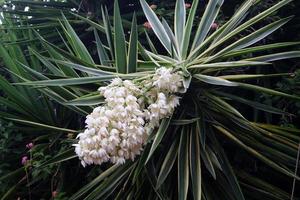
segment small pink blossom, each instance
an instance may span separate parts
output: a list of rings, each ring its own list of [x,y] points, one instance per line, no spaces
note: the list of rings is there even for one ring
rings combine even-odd
[[[189,3],[185,3],[185,7],[186,9],[191,8],[191,4]]]
[[[23,156],[21,160],[21,164],[24,165],[26,165],[28,161],[28,157],[27,156]]]
[[[58,193],[57,191],[53,191],[52,194],[52,195],[53,198],[57,197]]]
[[[31,148],[35,145],[32,143],[33,142],[26,144],[26,148],[31,149],[33,149]]]
[[[150,23],[150,21],[149,23],[148,21],[144,23],[143,26],[148,29],[152,29],[152,27]]]
[[[214,30],[218,29],[219,25],[217,23],[213,23],[211,26],[211,29]]]
[[[156,10],[158,6],[154,4],[153,4],[151,6],[150,4],[150,8],[153,10]]]

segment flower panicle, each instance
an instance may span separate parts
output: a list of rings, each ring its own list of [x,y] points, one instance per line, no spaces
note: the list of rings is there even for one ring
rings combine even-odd
[[[105,99],[106,104],[95,108],[86,118],[86,130],[78,135],[79,142],[74,144],[76,153],[79,157],[83,166],[94,164],[100,165],[105,162],[110,162],[116,164],[123,164],[128,159],[134,160],[136,156],[141,153],[150,133],[159,125],[159,121],[164,118],[170,117],[179,103],[180,97],[176,95],[183,86],[183,77],[180,72],[173,72],[171,68],[162,67],[156,70],[154,76],[137,84],[132,81],[118,78],[113,79],[109,85],[98,89],[100,93]]]

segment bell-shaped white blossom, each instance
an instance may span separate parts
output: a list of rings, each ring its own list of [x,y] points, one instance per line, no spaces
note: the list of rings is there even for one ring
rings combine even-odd
[[[175,109],[179,104],[179,97],[175,95],[183,86],[183,77],[180,72],[173,72],[171,68],[158,68],[152,77],[137,84],[129,80],[122,81],[120,78],[113,79],[110,84],[105,87],[100,87],[99,92],[105,99],[106,104],[95,108],[92,113],[86,117],[86,130],[78,135],[79,142],[74,144],[76,153],[80,159],[83,166],[94,164],[100,165],[104,162],[108,162],[122,164],[128,159],[133,159],[142,152],[143,146],[147,140],[149,135],[159,124],[160,120],[171,116]]]
[[[183,76],[178,72],[172,73],[173,68],[168,68],[162,67],[158,69],[157,69],[155,74],[153,78],[153,85],[157,87],[159,90],[164,91],[171,93],[175,93],[178,92],[181,87],[183,87]]]

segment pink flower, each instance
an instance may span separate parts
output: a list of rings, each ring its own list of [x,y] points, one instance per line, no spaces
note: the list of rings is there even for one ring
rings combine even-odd
[[[21,164],[24,165],[26,165],[28,161],[28,157],[27,156],[23,156],[21,160]]]
[[[213,23],[211,26],[212,31],[213,30],[216,30],[219,26],[217,23]]]
[[[191,7],[191,4],[189,3],[185,3],[185,8],[187,9]]]
[[[26,143],[26,148],[31,149],[34,145],[32,142],[27,144]]]
[[[148,21],[144,23],[143,26],[148,29],[152,29],[152,27],[150,23],[150,21],[149,23]]]
[[[58,193],[57,191],[53,191],[52,194],[52,195],[53,198],[57,197]]]
[[[150,4],[150,8],[153,10],[156,10],[158,6],[154,4],[153,4],[151,6]]]

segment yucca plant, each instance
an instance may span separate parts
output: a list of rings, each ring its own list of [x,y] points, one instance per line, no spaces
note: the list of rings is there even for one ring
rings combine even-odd
[[[281,92],[255,84],[257,79],[288,76],[292,73],[270,74],[256,74],[256,68],[269,67],[273,61],[300,57],[300,51],[292,51],[267,54],[268,50],[296,46],[299,42],[287,42],[253,46],[258,42],[286,24],[292,17],[280,19],[256,30],[254,26],[293,0],[282,0],[249,20],[246,14],[262,1],[246,0],[230,19],[214,32],[210,30],[223,4],[223,0],[210,0],[197,26],[192,26],[197,22],[196,13],[199,1],[194,0],[188,14],[183,0],[176,1],[174,26],[168,24],[165,19],[160,20],[144,0],[139,1],[154,33],[165,50],[159,52],[152,38],[147,37],[149,49],[138,42],[137,20],[134,14],[128,41],[124,32],[118,2],[115,0],[113,23],[109,20],[108,11],[102,7],[102,17],[103,23],[99,24],[79,15],[72,14],[85,22],[94,30],[95,42],[98,55],[97,60],[91,55],[63,14],[60,22],[62,31],[63,47],[55,45],[46,40],[38,31],[29,30],[39,41],[37,46],[28,48],[30,57],[23,56],[22,49],[16,45],[7,49],[1,46],[1,54],[5,65],[11,74],[14,86],[2,77],[1,89],[9,99],[3,98],[1,102],[12,110],[8,113],[0,113],[3,118],[25,125],[35,131],[46,130],[56,134],[57,145],[65,145],[69,149],[35,167],[40,168],[58,163],[69,166],[65,161],[76,158],[72,144],[78,141],[70,134],[68,139],[62,133],[78,133],[84,126],[82,119],[97,106],[105,103],[103,97],[97,90],[99,86],[106,86],[110,80],[117,77],[132,80],[142,80],[154,74],[156,70],[164,67],[178,70],[184,74],[184,86],[189,89],[181,95],[180,106],[176,108],[172,116],[161,120],[159,125],[148,138],[141,155],[132,161],[128,160],[122,165],[103,164],[92,168],[92,172],[104,170],[93,180],[75,192],[69,192],[70,199],[202,199],[210,200],[225,199],[288,199],[290,195],[283,190],[243,170],[237,166],[233,166],[231,152],[225,148],[229,144],[251,156],[291,179],[300,179],[294,172],[299,139],[299,129],[287,128],[249,120],[241,108],[245,105],[275,115],[293,116],[280,109],[252,100],[250,95],[254,93],[279,96],[297,101],[300,97],[295,95]],[[42,99],[36,104],[32,104],[37,99]],[[0,180],[11,177],[11,173]],[[33,59],[29,64],[28,57]],[[46,137],[47,142],[53,140]],[[45,51],[39,52],[39,47]],[[44,108],[49,109],[46,114]]]

